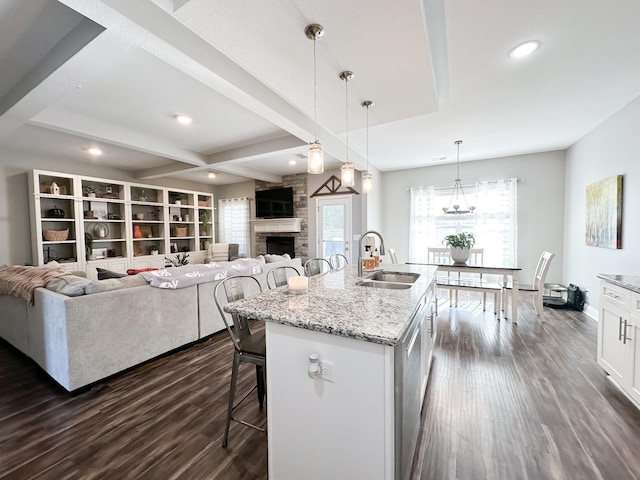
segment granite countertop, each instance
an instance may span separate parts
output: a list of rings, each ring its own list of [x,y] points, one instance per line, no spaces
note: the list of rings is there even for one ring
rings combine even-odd
[[[401,338],[416,307],[424,295],[432,281],[437,269],[430,266],[390,264],[382,266],[385,271],[406,272],[419,272],[420,276],[411,288],[402,290],[379,289],[355,285],[358,279],[356,265],[350,265],[340,271],[310,278],[308,293],[302,294],[290,294],[286,286],[233,302],[225,306],[225,311],[252,318],[385,345],[395,345]],[[366,271],[364,277],[371,274]]]
[[[640,293],[640,276],[636,275],[628,275],[606,274],[597,274],[597,277],[601,279],[609,282],[616,285],[630,290],[637,293]]]

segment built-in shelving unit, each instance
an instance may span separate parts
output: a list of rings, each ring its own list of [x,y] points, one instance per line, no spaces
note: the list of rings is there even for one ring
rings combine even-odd
[[[209,193],[170,189],[163,187],[39,170],[34,170],[29,178],[31,195],[33,264],[43,265],[52,260],[60,262],[69,270],[85,270],[90,278],[96,277],[96,267],[122,272],[130,268],[163,267],[167,256],[181,252],[188,252],[192,263],[204,260],[210,242],[214,242],[213,195]]]

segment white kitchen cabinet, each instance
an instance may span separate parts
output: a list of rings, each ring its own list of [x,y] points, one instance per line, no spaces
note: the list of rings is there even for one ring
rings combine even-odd
[[[607,372],[611,379],[636,405],[640,405],[640,344],[637,340],[637,335],[640,330],[640,294],[602,280],[600,291],[600,306],[598,332],[597,357],[599,365]]]
[[[391,346],[270,322],[265,323],[267,359],[268,425],[269,477],[281,480],[305,479],[312,480],[347,478],[374,480],[406,480],[410,476],[420,425],[420,414],[431,363],[434,334],[432,294],[434,290],[433,282],[420,300],[399,344]],[[322,369],[326,369],[321,378],[309,378],[309,354],[318,354]],[[289,304],[291,309],[308,308],[307,298],[291,297]]]

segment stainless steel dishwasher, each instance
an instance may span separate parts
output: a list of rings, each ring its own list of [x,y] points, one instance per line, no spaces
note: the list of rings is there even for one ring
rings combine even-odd
[[[394,369],[395,431],[395,480],[407,480],[410,474],[420,426],[421,405],[422,365],[422,326],[427,310],[424,296],[415,310],[408,327],[400,342],[394,349],[395,365]]]

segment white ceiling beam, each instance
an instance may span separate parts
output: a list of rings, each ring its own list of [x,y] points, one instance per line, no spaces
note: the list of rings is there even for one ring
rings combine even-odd
[[[223,151],[211,154],[206,158],[210,165],[225,163],[236,163],[279,155],[294,154],[306,151],[307,144],[302,141],[298,138],[292,135],[288,135],[283,137]]]
[[[155,40],[146,37],[140,46],[150,53],[193,77],[306,143],[314,140],[316,127],[315,122],[303,112],[292,105],[285,99],[161,8],[147,0],[103,0],[104,3],[128,19],[134,25],[154,36]],[[344,143],[331,132],[318,125],[317,130],[325,152],[335,158],[344,161],[346,157],[346,148]],[[359,169],[365,168],[366,160],[357,152],[350,148],[349,159]],[[172,54],[167,49],[158,47],[157,40],[174,48]],[[194,66],[193,61],[202,68]],[[69,0],[63,0],[67,3],[73,3]]]
[[[95,140],[178,161],[195,166],[207,167],[206,156],[155,138],[132,131],[132,130],[81,115],[53,108],[48,108],[34,117],[29,123],[41,127],[81,136]]]

